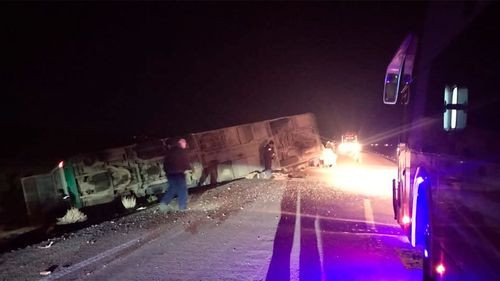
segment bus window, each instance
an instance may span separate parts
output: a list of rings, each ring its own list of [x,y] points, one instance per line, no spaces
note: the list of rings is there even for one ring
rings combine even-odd
[[[227,146],[232,146],[239,145],[240,143],[238,137],[238,132],[236,127],[232,127],[228,128],[223,130],[223,131],[225,134],[225,138]]]
[[[282,118],[270,122],[271,131],[273,135],[276,135],[283,131],[286,131],[292,129],[292,125],[289,118]]]
[[[259,123],[255,123],[252,125],[251,125],[253,128],[253,137],[256,139],[268,138],[267,122],[259,122]]]
[[[314,122],[315,124],[314,120],[311,115],[307,114],[305,114],[301,116],[296,116],[298,117],[294,118],[294,122],[296,126],[296,128],[309,128],[313,127]]]
[[[165,154],[165,148],[163,142],[160,140],[154,140],[156,141],[152,141],[144,143],[137,144],[134,148],[138,158],[146,160],[158,157],[163,157]]]
[[[201,150],[206,151],[221,149],[225,147],[223,131],[213,131],[215,132],[210,132],[202,134],[199,138],[199,146]]]
[[[242,126],[238,127],[238,131],[239,139],[241,144],[246,144],[252,141],[253,140],[253,136],[252,127],[251,125],[244,125],[246,126]]]

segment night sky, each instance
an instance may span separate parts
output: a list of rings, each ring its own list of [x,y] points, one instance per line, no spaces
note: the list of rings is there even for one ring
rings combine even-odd
[[[382,92],[385,69],[395,51],[408,32],[418,29],[424,4],[375,2],[359,3],[204,3],[62,3],[0,4],[1,48],[1,92],[2,160],[14,158],[23,159],[63,156],[130,143],[132,135],[170,136],[213,129],[288,115],[311,112],[317,116],[321,134],[328,137],[341,135],[344,130],[354,130],[366,137],[398,125],[395,109],[382,104]]]

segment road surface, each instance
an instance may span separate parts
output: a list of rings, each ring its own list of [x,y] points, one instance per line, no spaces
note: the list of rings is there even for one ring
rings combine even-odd
[[[83,280],[376,280],[421,280],[420,261],[415,252],[411,251],[398,226],[394,224],[391,201],[391,177],[395,172],[395,164],[374,155],[364,154],[362,163],[358,164],[348,158],[340,158],[337,167],[308,169],[306,178],[279,182],[273,190],[265,189],[248,208],[230,217],[217,226],[211,221],[198,224],[196,233],[182,228],[166,231],[153,240],[130,253],[98,268],[90,274],[78,277]]]
[[[192,195],[189,203],[191,210],[185,213],[165,215],[152,208],[115,221],[106,222],[72,234],[66,238],[53,240],[54,244],[49,248],[37,246],[4,255],[0,261],[2,280],[40,280],[39,272],[51,268],[51,274],[41,280],[421,280],[421,257],[412,249],[393,219],[391,197],[391,181],[396,173],[396,165],[381,157],[364,153],[360,164],[341,156],[334,168],[308,168],[301,178],[276,177],[272,180],[255,179],[238,181],[209,190],[200,195]]]

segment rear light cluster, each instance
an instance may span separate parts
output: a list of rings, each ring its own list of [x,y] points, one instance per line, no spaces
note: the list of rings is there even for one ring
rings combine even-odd
[[[439,275],[443,275],[446,269],[444,265],[442,264],[438,264],[435,269],[436,269],[436,271]]]
[[[408,224],[412,221],[411,220],[408,216],[405,215],[402,220],[403,224],[407,225]]]

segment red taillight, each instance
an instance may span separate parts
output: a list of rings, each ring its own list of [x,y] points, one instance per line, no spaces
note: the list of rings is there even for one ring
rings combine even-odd
[[[446,270],[443,264],[440,264],[436,266],[436,272],[441,275],[444,274],[445,270]]]
[[[65,161],[60,161],[58,165],[59,168],[63,168],[64,162]]]
[[[405,215],[402,220],[403,224],[407,225],[408,224],[410,223],[411,219],[407,216]]]

